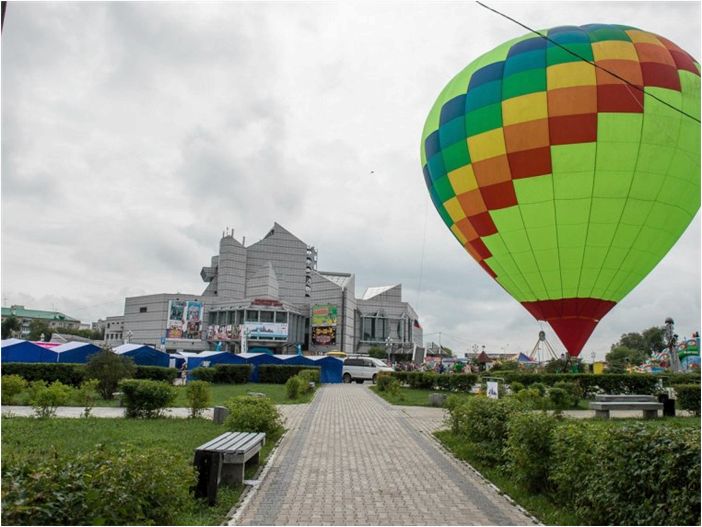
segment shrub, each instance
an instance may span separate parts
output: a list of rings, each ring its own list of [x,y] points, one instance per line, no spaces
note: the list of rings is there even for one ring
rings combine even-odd
[[[487,464],[494,464],[500,459],[507,436],[507,421],[509,416],[525,410],[523,405],[513,398],[491,399],[481,396],[476,396],[470,398],[462,404],[455,406],[450,410],[452,429],[455,433],[474,443],[479,444]]]
[[[124,395],[123,399],[126,409],[126,417],[135,418],[153,418],[160,417],[166,407],[174,401],[177,395],[176,389],[168,383],[161,381],[129,379],[121,382],[119,386]]]
[[[525,389],[525,387],[523,383],[517,381],[513,381],[509,386],[513,394],[515,394],[519,392],[524,389]]]
[[[696,416],[700,416],[700,406],[701,390],[699,384],[681,384],[679,385],[674,385],[679,407],[683,410],[687,410],[693,412]]]
[[[385,374],[379,374],[376,383],[379,392],[383,392],[387,391],[387,388],[393,381],[398,382],[393,376]]]
[[[297,399],[304,390],[304,380],[298,375],[289,378],[285,384],[286,392],[288,399]]]
[[[210,383],[215,383],[216,371],[213,367],[198,367],[193,369],[190,374],[192,378]]]
[[[532,409],[544,409],[548,408],[550,404],[549,400],[542,396],[538,389],[530,387],[521,390],[512,397],[514,398],[526,407]]]
[[[556,387],[551,387],[548,392],[548,398],[553,405],[555,409],[559,410],[563,410],[568,408],[573,405],[571,396],[564,389]]]
[[[505,451],[507,458],[507,465],[513,478],[524,485],[531,492],[541,492],[548,481],[549,461],[551,454],[551,433],[557,423],[556,418],[544,413],[518,413],[510,416],[507,423],[507,438]]]
[[[410,388],[417,389],[432,389],[436,387],[437,379],[439,375],[433,372],[407,372],[407,382]]]
[[[575,382],[559,381],[553,384],[553,388],[558,388],[564,390],[570,398],[571,406],[577,406],[579,401],[582,397],[583,393],[582,389],[578,383]]]
[[[439,390],[448,391],[452,390],[451,376],[453,376],[446,373],[436,375],[435,380],[435,388]]]
[[[226,425],[230,430],[242,432],[262,432],[268,435],[275,435],[282,431],[282,419],[275,405],[271,399],[258,397],[246,396],[237,396],[228,400],[225,404],[229,411],[229,415],[226,421]]]
[[[159,381],[165,381],[172,385],[178,375],[178,370],[175,368],[170,368],[155,366],[137,366],[134,374],[134,378],[139,379],[147,379]]]
[[[2,403],[4,405],[11,405],[16,403],[16,398],[27,386],[27,381],[22,377],[13,373],[12,375],[2,375],[1,381]]]
[[[320,382],[320,369],[306,369],[300,371],[297,376],[301,378],[305,384],[305,392],[313,391],[311,390],[315,389],[309,384],[313,382],[316,387]]]
[[[2,524],[19,525],[173,525],[192,504],[188,489],[196,480],[194,467],[168,452],[158,448],[146,449],[133,447],[117,450],[99,447],[91,451],[60,457],[49,456],[41,458],[3,460],[2,495]]]
[[[501,374],[509,384],[516,381],[521,383],[528,387],[536,383],[541,383],[547,386],[552,386],[560,381],[573,382],[577,384],[582,391],[583,395],[590,397],[598,393],[619,394],[630,394],[653,395],[658,392],[660,381],[666,382],[667,377],[648,374],[584,374],[562,373],[542,373],[503,372]]]
[[[35,381],[30,384],[29,389],[30,396],[29,401],[33,408],[37,417],[44,418],[51,417],[55,415],[57,407],[66,404],[71,397],[72,393],[71,387],[65,385],[58,381],[55,381],[47,386],[46,381]]]
[[[408,379],[411,372],[405,371],[397,371],[393,372],[388,372],[387,374],[397,379],[400,384],[404,385],[408,384]]]
[[[536,390],[538,391],[540,396],[542,397],[546,395],[546,387],[543,383],[539,382],[537,382],[530,385],[530,389]]]
[[[85,367],[85,377],[99,380],[99,392],[104,399],[111,400],[121,380],[125,378],[129,378],[134,376],[136,368],[131,358],[122,356],[114,353],[108,349],[103,349],[102,351],[91,356]]]
[[[214,383],[229,384],[244,384],[248,382],[251,374],[251,365],[247,364],[216,364],[214,367],[215,372],[214,379]]]
[[[204,381],[195,380],[186,385],[186,398],[188,401],[191,412],[191,417],[195,418],[201,416],[204,410],[210,406],[211,402],[210,384]]]
[[[84,381],[79,388],[75,390],[75,399],[80,405],[84,407],[84,411],[83,414],[85,418],[90,417],[91,411],[99,395],[98,392],[98,388],[99,382],[95,379],[89,379]]]
[[[400,390],[401,386],[397,379],[391,378],[389,383],[386,388],[386,391],[390,396],[399,398],[400,400],[404,400],[404,396],[402,396]]]
[[[28,382],[42,380],[48,383],[59,381],[65,385],[74,386],[79,386],[83,381],[85,377],[85,366],[80,364],[62,363],[2,363],[2,373],[8,375],[13,374],[21,376]]]
[[[294,376],[303,370],[314,369],[318,369],[320,368],[301,365],[260,365],[258,368],[259,383],[285,384],[289,378]]]
[[[465,373],[460,374],[454,374],[449,376],[452,391],[465,392],[470,392],[473,387],[478,381],[478,376],[475,374]]]

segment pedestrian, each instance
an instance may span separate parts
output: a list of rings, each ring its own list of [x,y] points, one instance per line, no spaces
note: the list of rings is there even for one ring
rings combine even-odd
[[[180,369],[180,380],[181,378],[180,384],[182,385],[186,385],[187,381],[187,361],[184,361]]]

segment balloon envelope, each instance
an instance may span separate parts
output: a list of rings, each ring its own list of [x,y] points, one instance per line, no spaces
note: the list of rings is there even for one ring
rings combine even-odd
[[[509,293],[537,319],[548,321],[571,355],[578,354],[601,318],[653,269],[686,229],[700,205],[700,66],[689,54],[663,37],[628,26],[593,24],[578,27],[570,26],[541,31],[550,40],[530,34],[504,44],[474,61],[448,83],[431,109],[422,134],[421,155],[425,181],[440,216],[467,252]]]

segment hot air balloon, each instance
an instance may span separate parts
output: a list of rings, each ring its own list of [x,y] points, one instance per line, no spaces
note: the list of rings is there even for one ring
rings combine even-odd
[[[700,206],[700,66],[690,55],[666,38],[630,26],[593,24],[553,28],[510,41],[473,61],[447,84],[431,109],[422,134],[421,157],[425,181],[436,209],[459,243],[499,284],[537,319],[547,321],[572,356],[577,356],[601,319],[653,269],[687,228]]]

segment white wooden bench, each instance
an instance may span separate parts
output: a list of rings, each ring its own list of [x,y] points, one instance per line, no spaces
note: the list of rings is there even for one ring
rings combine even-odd
[[[609,419],[611,410],[642,410],[644,419],[653,419],[658,417],[658,411],[663,409],[663,404],[659,402],[655,396],[641,395],[596,395],[595,400],[589,403],[589,408],[595,410],[595,418]]]
[[[246,461],[252,461],[258,464],[260,448],[265,444],[265,433],[227,432],[202,445],[195,450],[194,464],[199,473],[197,484],[195,490],[196,497],[208,497],[208,505],[214,505],[216,501],[217,491],[220,484],[243,484]]]

